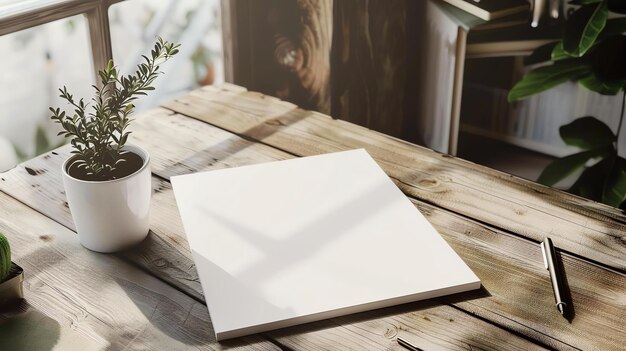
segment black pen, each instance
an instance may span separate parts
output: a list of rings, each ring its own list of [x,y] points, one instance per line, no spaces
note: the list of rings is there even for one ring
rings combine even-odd
[[[412,344],[405,340],[400,337],[397,337],[397,340],[398,344],[409,350],[414,351],[424,351],[424,350]]]
[[[560,272],[560,268],[556,260],[556,251],[550,238],[547,238],[540,244],[543,256],[545,267],[549,272],[554,293],[557,310],[563,315],[565,315],[567,304],[565,301],[564,292],[565,292],[562,279],[562,272]]]

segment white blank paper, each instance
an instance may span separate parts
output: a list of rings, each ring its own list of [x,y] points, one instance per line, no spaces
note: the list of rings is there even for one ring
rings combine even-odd
[[[202,285],[217,339],[221,340],[332,317],[480,288],[480,281],[381,169],[364,149],[235,168],[171,177],[177,202]]]

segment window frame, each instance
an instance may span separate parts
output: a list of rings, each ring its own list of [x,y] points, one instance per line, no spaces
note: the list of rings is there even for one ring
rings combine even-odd
[[[88,26],[93,71],[96,76],[95,82],[101,81],[97,77],[97,70],[107,66],[108,61],[113,58],[112,51],[108,12],[109,6],[125,0],[26,0],[0,7],[0,36],[12,33],[65,18],[81,14],[86,17]]]

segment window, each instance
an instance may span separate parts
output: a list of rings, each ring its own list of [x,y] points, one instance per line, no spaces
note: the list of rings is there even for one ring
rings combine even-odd
[[[64,142],[57,134],[57,128],[49,118],[48,107],[62,104],[57,88],[65,85],[71,90],[83,90],[93,84],[93,78],[86,21],[83,16],[78,15],[34,27],[0,37],[0,66],[2,70],[0,77],[0,172],[12,167],[18,162],[26,160],[60,145]]]
[[[99,0],[94,1],[66,0],[0,0],[0,49],[3,54],[0,58],[0,166],[0,173],[12,167],[17,163],[54,148],[65,141],[56,136],[58,129],[49,119],[48,106],[66,106],[58,96],[58,88],[66,85],[76,97],[90,98],[95,75],[94,66],[101,68],[112,56],[123,73],[133,72],[140,54],[148,53],[157,35],[169,41],[181,42],[181,50],[175,60],[162,68],[167,73],[156,81],[157,90],[137,103],[137,110],[149,108],[184,92],[202,85],[220,83],[224,81],[219,0]]]

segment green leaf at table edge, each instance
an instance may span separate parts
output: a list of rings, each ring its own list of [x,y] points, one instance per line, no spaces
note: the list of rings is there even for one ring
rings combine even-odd
[[[548,186],[553,185],[580,169],[584,167],[587,162],[591,159],[608,155],[608,149],[605,147],[589,150],[574,154],[561,158],[555,160],[545,168],[537,180],[537,182]]]
[[[616,153],[615,149],[612,149],[610,154],[600,161],[584,170],[580,176],[572,186],[567,190],[571,193],[596,201],[601,201],[602,199],[603,188],[614,159],[616,157]]]
[[[617,157],[607,179],[603,189],[602,202],[613,207],[619,207],[626,198],[626,160],[620,157]]]
[[[592,46],[605,25],[608,17],[607,1],[595,4],[588,4],[583,6],[574,12],[567,21],[565,35],[563,41],[563,46],[565,51],[572,56],[577,57],[583,56]]]
[[[521,80],[517,82],[509,92],[507,97],[509,102],[517,101],[527,97],[544,91],[561,84],[571,79],[576,79],[584,75],[588,74],[589,68],[585,63],[579,62],[556,64],[548,66],[540,67],[527,73]]]
[[[610,145],[616,140],[616,136],[608,126],[603,122],[591,116],[585,116],[577,119],[569,123],[564,125],[559,128],[559,133],[565,144],[578,147],[584,150],[589,150]]]

